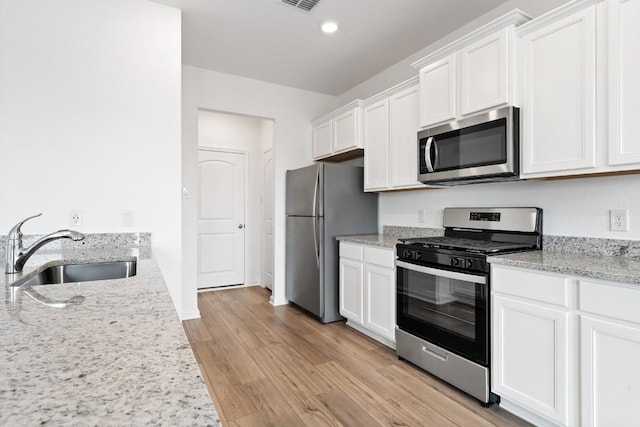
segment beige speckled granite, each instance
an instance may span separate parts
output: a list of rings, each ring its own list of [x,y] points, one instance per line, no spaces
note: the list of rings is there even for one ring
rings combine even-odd
[[[337,240],[342,242],[360,244],[362,245],[373,246],[388,248],[395,248],[395,246],[398,242],[398,238],[396,237],[381,235],[357,235],[355,236],[340,236],[336,237]]]
[[[543,238],[543,249],[551,252],[574,253],[589,255],[615,257],[613,256],[630,257],[640,257],[640,241],[634,240],[615,239],[593,238],[582,237],[564,236],[545,235]]]
[[[393,236],[399,238],[414,237],[425,237],[444,236],[444,228],[434,228],[416,227],[394,226],[385,225],[383,228],[383,235],[388,236]]]
[[[554,252],[543,250],[488,257],[488,261],[495,265],[504,265],[556,273],[624,283],[640,284],[640,259],[631,257],[595,255],[575,253]]]
[[[197,426],[220,425],[218,417],[204,385],[197,365],[157,265],[145,248],[109,250],[105,248],[39,252],[27,262],[23,276],[28,276],[42,264],[51,263],[138,258],[137,275],[126,279],[38,286],[23,290],[4,284],[6,293],[5,303],[0,312],[0,425],[144,425]],[[67,308],[56,308],[44,305],[30,297],[28,293],[45,302],[71,301]],[[1,271],[5,282],[13,281]]]
[[[383,234],[379,235],[366,235],[340,236],[336,237],[337,240],[352,243],[389,248],[395,248],[399,238],[412,237],[419,237],[440,236],[444,234],[444,229],[432,228],[407,227],[397,226],[385,226],[383,228]]]
[[[151,234],[147,232],[133,232],[129,233],[84,233],[85,239],[78,241],[73,241],[69,239],[60,239],[47,243],[41,250],[47,251],[60,250],[83,249],[105,248],[109,249],[116,248],[141,247],[149,247],[151,244]],[[23,244],[26,248],[43,235],[24,235],[23,240]],[[6,236],[0,236],[0,251],[5,251]]]

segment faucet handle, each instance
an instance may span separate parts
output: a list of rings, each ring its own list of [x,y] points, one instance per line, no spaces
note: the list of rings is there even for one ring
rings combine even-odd
[[[18,223],[13,227],[12,227],[7,236],[8,241],[9,240],[14,240],[19,239],[22,237],[21,226],[27,221],[34,218],[38,217],[42,215],[42,213],[38,213],[38,214],[31,216],[28,217],[24,219]]]

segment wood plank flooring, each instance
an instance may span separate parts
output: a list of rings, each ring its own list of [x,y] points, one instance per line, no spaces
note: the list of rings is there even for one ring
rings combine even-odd
[[[342,323],[323,325],[290,306],[274,307],[268,303],[270,291],[259,286],[202,293],[197,297],[202,319],[186,320],[183,324],[211,396],[224,425],[232,427],[251,426],[524,426],[528,424],[495,405],[488,409],[482,408],[478,402],[408,363],[398,360],[394,351],[361,334]]]

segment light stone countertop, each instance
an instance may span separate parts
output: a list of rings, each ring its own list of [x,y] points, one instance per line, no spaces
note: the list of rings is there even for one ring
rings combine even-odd
[[[337,240],[342,242],[360,244],[370,246],[382,247],[386,248],[395,249],[395,246],[398,242],[398,237],[391,236],[385,235],[355,235],[353,236],[340,236],[336,237]]]
[[[444,229],[438,228],[409,227],[399,226],[385,226],[383,228],[383,234],[367,235],[337,236],[336,240],[350,243],[389,248],[394,249],[400,238],[412,238],[421,237],[440,236],[444,234]]]
[[[488,261],[494,265],[504,265],[574,276],[632,284],[640,284],[640,259],[633,257],[611,256],[577,253],[554,252],[541,250],[488,257]]]
[[[46,263],[122,260],[138,258],[137,275],[126,279],[38,286],[31,288],[39,298],[49,302],[72,300],[72,304],[65,308],[50,307],[36,301],[22,291],[8,285],[10,278],[2,272],[6,294],[5,303],[0,311],[0,425],[132,425],[219,426],[219,420],[157,264],[144,249],[102,249],[39,251],[25,265],[24,277]]]
[[[543,236],[545,251],[534,251],[487,257],[490,263],[588,278],[624,283],[640,285],[640,242],[631,240],[592,238],[547,235]],[[395,248],[399,238],[410,237],[438,236],[443,234],[444,230],[439,228],[430,228],[391,226],[384,226],[382,235],[340,236],[336,240],[343,242],[390,248]]]

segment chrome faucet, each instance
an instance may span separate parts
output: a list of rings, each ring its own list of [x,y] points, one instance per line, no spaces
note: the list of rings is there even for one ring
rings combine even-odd
[[[64,238],[68,238],[74,241],[84,240],[85,236],[81,233],[71,230],[60,230],[49,234],[42,237],[25,249],[23,246],[21,227],[27,220],[43,215],[40,213],[33,216],[28,217],[17,224],[10,230],[6,240],[5,257],[5,274],[11,274],[21,272],[26,261],[42,246],[54,240]]]

